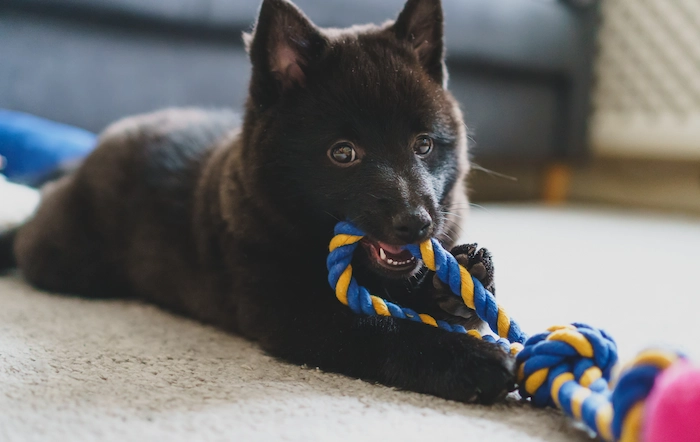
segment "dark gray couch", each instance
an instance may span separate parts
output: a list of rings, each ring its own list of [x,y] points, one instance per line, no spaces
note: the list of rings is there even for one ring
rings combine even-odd
[[[250,69],[241,44],[240,32],[251,28],[259,0],[5,0],[0,3],[0,107],[24,111],[96,131],[121,116],[169,106],[192,105],[241,107],[245,96]],[[586,125],[597,10],[596,1],[518,0],[443,0],[447,19],[448,60],[451,71],[450,87],[462,104],[475,140],[477,157],[537,160],[580,157],[586,153]],[[295,2],[320,26],[341,26],[365,22],[379,22],[396,16],[405,0],[299,0]]]

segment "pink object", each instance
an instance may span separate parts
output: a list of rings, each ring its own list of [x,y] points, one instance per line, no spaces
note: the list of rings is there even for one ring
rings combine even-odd
[[[646,402],[643,433],[645,442],[700,442],[700,368],[694,367],[689,362],[678,362],[668,369],[658,377],[652,390]]]

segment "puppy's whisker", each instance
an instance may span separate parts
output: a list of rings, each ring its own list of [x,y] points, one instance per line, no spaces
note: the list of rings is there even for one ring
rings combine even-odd
[[[338,221],[342,221],[339,218],[327,211],[323,211],[324,213],[328,215],[332,218]]]
[[[469,203],[470,207],[472,207],[480,209],[488,213],[490,213],[490,209],[489,211],[486,207],[476,204],[472,203]]]
[[[356,222],[362,218],[362,215],[358,215],[358,216],[351,218],[353,219],[348,220],[348,222],[352,224],[356,224]]]
[[[442,206],[445,207],[449,208],[452,207],[464,207],[469,205],[469,203],[467,202],[463,202],[459,203],[452,203]]]
[[[446,211],[441,211],[438,213],[445,215],[449,215],[454,216],[460,218],[464,218],[464,216],[463,215],[452,212]]]
[[[472,169],[484,172],[491,176],[498,178],[502,178],[510,181],[517,182],[518,178],[491,170],[472,162],[471,165]]]

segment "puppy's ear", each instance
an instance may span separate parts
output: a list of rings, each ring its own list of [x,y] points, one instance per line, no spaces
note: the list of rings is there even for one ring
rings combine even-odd
[[[444,43],[444,20],[441,0],[408,0],[393,26],[393,30],[397,37],[411,44],[426,72],[439,84],[446,86],[447,76],[444,61],[445,52]]]
[[[285,90],[305,86],[307,69],[319,58],[328,43],[324,36],[299,9],[287,0],[263,0],[258,19],[252,34],[245,34],[244,38],[252,64],[251,95],[261,104],[272,104]]]

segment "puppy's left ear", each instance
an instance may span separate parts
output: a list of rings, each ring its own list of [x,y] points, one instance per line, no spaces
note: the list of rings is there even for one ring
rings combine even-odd
[[[303,87],[306,82],[307,70],[315,63],[327,46],[327,40],[313,23],[293,4],[287,0],[263,0],[256,25],[252,34],[244,34],[244,38],[253,68],[250,90],[251,96],[258,104],[268,105],[274,103],[285,92],[296,87]]]
[[[444,62],[445,53],[444,38],[444,19],[441,0],[408,0],[393,26],[393,30],[397,37],[411,44],[424,68],[433,80],[446,88],[447,74]]]

